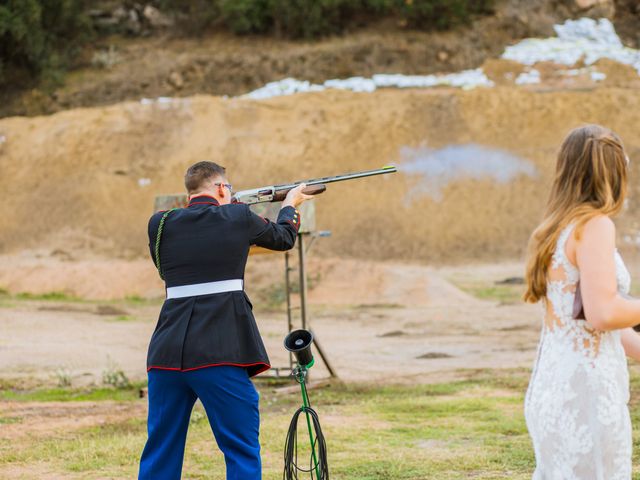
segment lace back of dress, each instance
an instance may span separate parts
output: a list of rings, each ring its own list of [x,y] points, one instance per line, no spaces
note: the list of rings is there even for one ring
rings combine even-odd
[[[579,276],[577,268],[568,260],[566,253],[566,243],[573,229],[573,225],[569,225],[563,230],[559,236],[548,273],[545,324],[548,329],[552,330],[557,327],[562,327],[572,320],[573,305]]]

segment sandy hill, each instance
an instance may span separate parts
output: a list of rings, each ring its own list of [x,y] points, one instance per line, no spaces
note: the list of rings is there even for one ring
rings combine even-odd
[[[156,194],[182,191],[181,177],[188,164],[210,158],[226,166],[236,189],[259,185],[398,164],[401,174],[335,185],[318,201],[318,225],[335,233],[324,245],[332,254],[442,262],[512,257],[521,255],[529,233],[538,220],[550,184],[557,146],[569,129],[584,122],[599,122],[620,132],[633,159],[640,157],[639,117],[640,94],[637,90],[617,88],[559,91],[500,87],[467,91],[443,89],[421,90],[380,90],[371,94],[330,91],[259,101],[198,96],[166,102],[126,103],[109,107],[72,110],[45,117],[0,119],[0,189],[5,196],[0,209],[0,250],[4,253],[45,246],[49,251],[86,249],[122,259],[146,254],[146,224]],[[477,175],[470,175],[463,162],[444,165],[447,171],[435,171],[428,166],[429,152],[452,145],[479,145],[478,162],[489,152],[505,152],[513,157],[487,163]],[[632,234],[638,207],[633,195],[622,227]],[[632,174],[632,193],[638,190],[638,177]],[[421,155],[427,157],[427,168],[420,170]]]

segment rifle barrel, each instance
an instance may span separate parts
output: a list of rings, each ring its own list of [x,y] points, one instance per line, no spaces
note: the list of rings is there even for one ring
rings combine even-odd
[[[293,188],[300,183],[304,183],[309,186],[314,185],[330,183],[372,176],[397,172],[397,168],[394,166],[386,166],[380,169],[378,169],[333,176],[318,178],[292,184],[275,186],[276,190],[288,188]]]
[[[396,166],[386,166],[379,169],[320,178],[312,179],[289,184],[283,184],[236,192],[233,198],[236,201],[243,201],[249,204],[277,201],[283,200],[287,192],[304,182],[308,187],[319,185],[378,175],[397,172]],[[313,194],[321,193],[317,189]]]

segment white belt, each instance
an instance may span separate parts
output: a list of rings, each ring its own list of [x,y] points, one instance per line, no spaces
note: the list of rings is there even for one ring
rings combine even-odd
[[[180,298],[204,295],[243,290],[243,279],[234,279],[232,280],[228,280],[195,284],[173,287],[169,287],[166,289],[167,299]]]

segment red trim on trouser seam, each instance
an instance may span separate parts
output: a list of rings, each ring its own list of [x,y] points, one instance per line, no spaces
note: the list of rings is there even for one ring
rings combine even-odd
[[[175,371],[186,372],[205,368],[219,366],[233,366],[246,368],[250,367],[263,366],[253,375],[256,375],[270,369],[271,366],[262,362],[250,364],[241,364],[225,362],[226,363],[221,363],[209,364],[191,368],[186,369],[182,369],[178,368],[157,366],[151,366],[147,368],[147,373],[152,369],[166,370]]]

